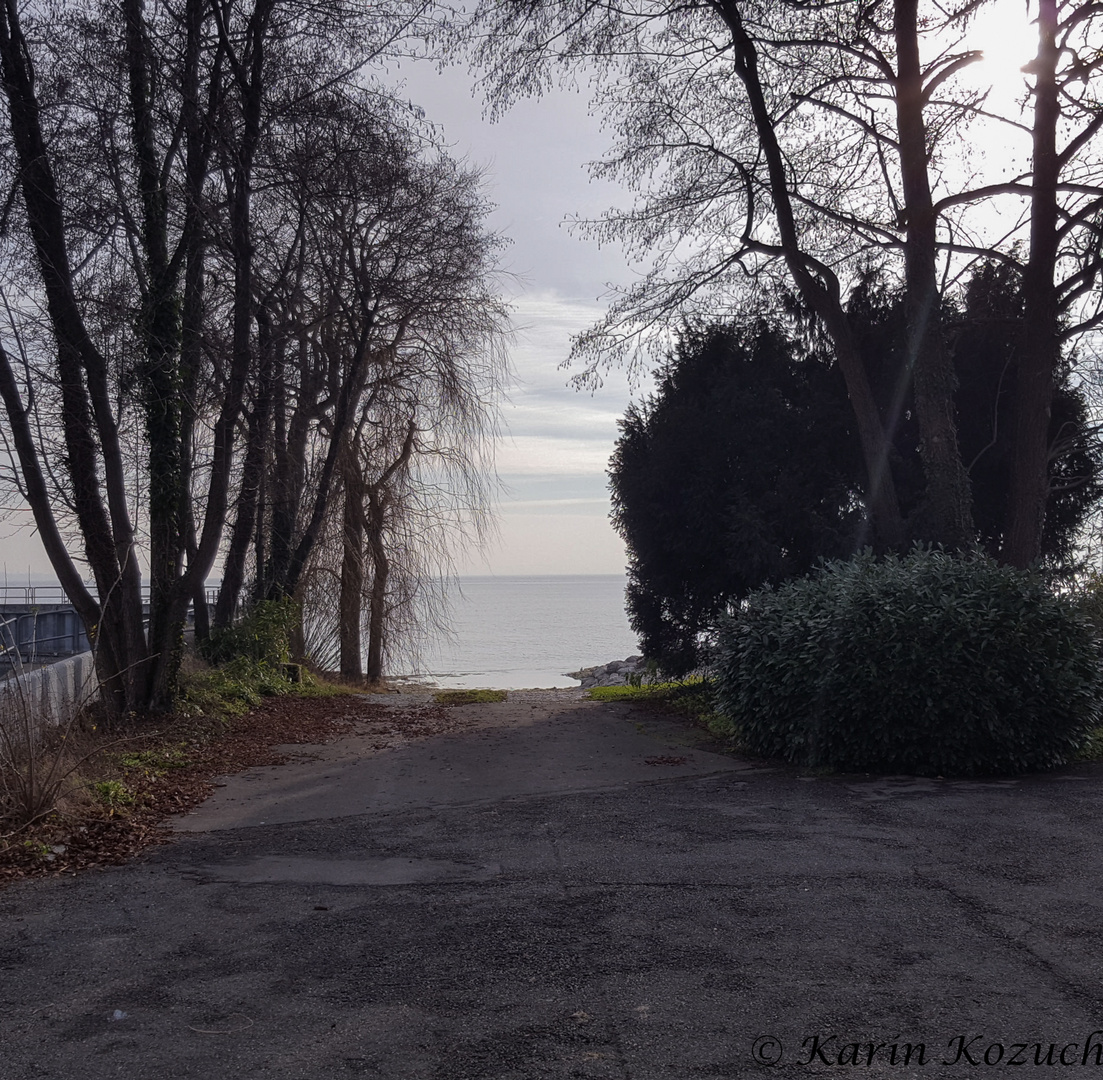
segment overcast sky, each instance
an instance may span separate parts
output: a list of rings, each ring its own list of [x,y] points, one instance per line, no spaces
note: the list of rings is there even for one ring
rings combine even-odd
[[[502,441],[498,468],[509,492],[500,505],[501,541],[480,558],[467,558],[465,572],[506,574],[621,573],[627,561],[623,545],[609,524],[606,467],[630,393],[623,373],[612,372],[596,395],[581,394],[566,385],[570,374],[559,367],[569,352],[571,335],[593,324],[604,313],[607,284],[630,284],[634,271],[619,248],[600,248],[567,229],[567,216],[596,217],[612,203],[625,204],[629,196],[615,186],[590,180],[585,164],[604,155],[610,141],[597,118],[589,116],[587,95],[563,90],[517,104],[496,124],[482,120],[483,105],[465,68],[452,68],[440,74],[429,64],[406,64],[396,75],[406,80],[405,94],[442,127],[454,153],[486,168],[489,196],[499,205],[489,224],[512,239],[507,265],[521,278],[514,299],[516,321],[523,329],[512,355],[519,379],[503,414],[512,438]],[[984,48],[987,60],[973,69],[978,82],[995,85],[994,102],[1005,108],[1024,84],[1020,67],[1033,53],[1033,32],[1021,0],[999,0],[974,20],[967,46]],[[990,151],[1003,157],[1006,146]]]
[[[405,82],[403,93],[441,127],[454,155],[486,169],[487,195],[498,206],[488,225],[511,240],[503,261],[515,278],[509,286],[518,333],[511,355],[517,378],[502,412],[508,434],[499,444],[498,467],[505,489],[500,505],[500,540],[480,555],[472,553],[461,562],[461,572],[504,574],[622,573],[626,562],[624,546],[610,525],[606,470],[617,432],[616,423],[631,397],[624,373],[612,372],[595,395],[568,387],[571,372],[560,368],[570,350],[570,338],[602,317],[607,283],[628,283],[631,273],[619,247],[602,247],[573,233],[563,221],[569,216],[595,217],[626,195],[614,186],[590,180],[585,164],[603,155],[609,141],[583,95],[566,91],[519,103],[495,124],[483,120],[483,103],[466,68],[454,67],[441,74],[429,63],[406,63],[393,74]]]

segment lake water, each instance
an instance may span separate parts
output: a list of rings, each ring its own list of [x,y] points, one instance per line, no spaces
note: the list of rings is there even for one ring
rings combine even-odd
[[[626,658],[639,652],[637,639],[629,627],[624,605],[625,575],[596,576],[468,577],[460,580],[462,594],[452,597],[452,638],[441,638],[427,648],[420,671],[397,662],[393,674],[410,676],[446,688],[499,688],[503,689],[573,687],[580,684],[563,673]],[[59,589],[55,579],[24,576],[17,584],[50,585]]]
[[[427,652],[422,671],[408,673],[447,688],[542,688],[579,686],[578,681],[565,677],[564,673],[638,654],[637,639],[629,627],[624,607],[625,576],[472,577],[461,579],[462,596],[453,598],[452,641],[439,640]]]

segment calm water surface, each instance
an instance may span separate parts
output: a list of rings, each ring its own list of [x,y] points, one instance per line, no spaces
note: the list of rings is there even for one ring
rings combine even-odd
[[[640,651],[624,610],[625,576],[468,577],[461,580],[462,595],[453,596],[452,640],[441,639],[428,649],[420,672],[398,664],[395,674],[412,675],[445,688],[493,688],[572,687],[580,684],[563,673],[632,656]],[[57,585],[56,580],[46,576],[11,574],[9,585]]]
[[[474,577],[461,579],[462,595],[454,598],[452,641],[439,641],[427,652],[423,671],[412,673],[446,688],[491,687],[495,688],[568,687],[580,685],[563,673],[628,657],[639,652],[635,636],[629,627],[624,608],[625,576]]]

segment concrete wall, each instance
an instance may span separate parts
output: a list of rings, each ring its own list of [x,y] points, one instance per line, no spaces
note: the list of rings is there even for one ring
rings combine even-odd
[[[75,709],[95,697],[99,689],[92,652],[85,652],[15,676],[0,683],[0,698],[9,694],[17,701],[23,703],[48,723],[57,724],[67,720]]]

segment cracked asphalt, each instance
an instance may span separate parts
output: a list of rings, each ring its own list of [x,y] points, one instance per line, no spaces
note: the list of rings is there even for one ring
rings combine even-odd
[[[0,1078],[369,1077],[391,1080],[532,1080],[569,1077],[662,1080],[733,1077],[1021,1075],[1025,1071],[1103,1075],[1103,864],[1100,843],[1103,769],[1093,764],[1026,779],[961,782],[873,776],[815,777],[715,754],[677,723],[625,705],[602,705],[551,692],[483,707],[481,727],[379,752],[352,737],[292,763],[231,778],[208,803],[179,821],[177,840],[124,867],[70,879],[28,881],[0,892]]]

